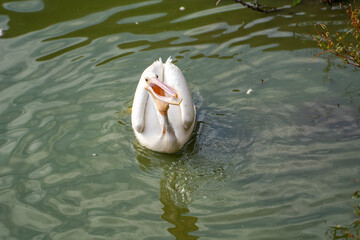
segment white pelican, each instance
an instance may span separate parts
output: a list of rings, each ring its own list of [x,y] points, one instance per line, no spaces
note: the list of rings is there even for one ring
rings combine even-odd
[[[164,64],[161,58],[145,69],[140,78],[135,94],[132,107],[132,117],[131,115],[132,124],[136,137],[141,145],[158,152],[169,153],[174,153],[181,149],[191,136],[195,123],[195,119],[196,113],[189,88],[185,79],[180,69],[172,63],[171,56]]]

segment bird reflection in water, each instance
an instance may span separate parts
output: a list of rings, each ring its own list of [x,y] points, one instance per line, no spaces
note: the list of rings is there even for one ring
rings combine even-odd
[[[198,218],[194,216],[189,215],[190,211],[187,206],[192,201],[192,193],[196,188],[196,184],[193,180],[191,170],[184,165],[179,159],[179,155],[167,155],[146,151],[147,150],[141,151],[141,146],[138,147],[139,153],[136,157],[140,168],[145,171],[148,171],[154,168],[158,167],[163,169],[163,176],[160,182],[160,201],[163,205],[163,213],[161,218],[175,226],[168,228],[168,231],[177,239],[181,239],[194,240],[200,238],[192,233],[199,229],[196,225]]]
[[[176,200],[172,198],[172,193],[170,193],[176,189],[168,189],[176,186],[174,185],[169,185],[167,181],[170,180],[165,177],[160,182],[160,202],[164,205],[163,209],[164,213],[161,216],[161,218],[170,223],[174,225],[174,227],[168,228],[168,231],[178,239],[187,239],[191,240],[198,239],[198,237],[190,234],[190,233],[198,230],[196,223],[198,220],[198,218],[194,216],[184,215],[190,212],[185,203],[183,203],[178,206]],[[186,194],[191,194],[190,192]]]

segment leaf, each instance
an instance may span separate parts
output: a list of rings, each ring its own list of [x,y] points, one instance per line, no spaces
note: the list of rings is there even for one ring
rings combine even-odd
[[[293,7],[303,2],[303,0],[293,0],[293,3],[292,1],[291,7]]]
[[[360,190],[358,190],[353,193],[353,198],[360,198]]]

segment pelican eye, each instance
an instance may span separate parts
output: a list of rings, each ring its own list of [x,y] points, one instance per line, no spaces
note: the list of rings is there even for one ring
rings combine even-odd
[[[157,79],[158,77],[158,75],[154,75],[156,76]]]

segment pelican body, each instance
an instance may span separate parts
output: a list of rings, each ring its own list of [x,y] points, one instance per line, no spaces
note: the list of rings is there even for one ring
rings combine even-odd
[[[164,64],[161,58],[145,69],[140,78],[135,94],[132,107],[132,126],[136,137],[140,144],[154,151],[165,153],[174,153],[183,147],[190,137],[194,128],[196,113],[191,94],[186,81],[180,69],[172,63],[170,56]]]

